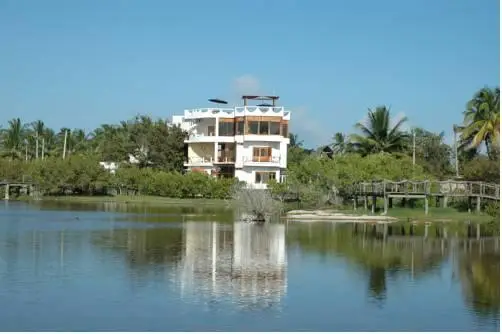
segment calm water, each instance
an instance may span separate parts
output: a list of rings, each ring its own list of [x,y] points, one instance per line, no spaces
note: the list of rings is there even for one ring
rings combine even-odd
[[[494,237],[466,238],[465,233],[449,231],[447,236],[441,236],[441,230],[431,227],[427,239],[418,229],[410,236],[406,226],[394,226],[383,241],[381,233],[353,224],[274,224],[264,227],[235,223],[231,212],[188,208],[155,210],[144,207],[40,204],[36,205],[0,202],[0,331],[41,330],[87,331],[104,330],[139,331],[221,330],[234,331],[289,330],[339,331],[348,330],[416,330],[499,331],[499,239]]]

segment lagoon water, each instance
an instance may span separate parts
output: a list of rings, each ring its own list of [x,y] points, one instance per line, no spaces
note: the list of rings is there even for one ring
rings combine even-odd
[[[0,331],[102,331],[109,330],[132,331],[288,331],[303,330],[322,331],[411,330],[500,331],[499,283],[499,238],[487,236],[469,238],[452,230],[445,239],[431,230],[426,239],[417,232],[412,236],[399,233],[408,227],[394,226],[385,240],[369,228],[365,231],[358,224],[307,223],[273,224],[263,227],[235,222],[231,211],[216,209],[186,208],[159,209],[112,204],[76,204],[0,202]]]

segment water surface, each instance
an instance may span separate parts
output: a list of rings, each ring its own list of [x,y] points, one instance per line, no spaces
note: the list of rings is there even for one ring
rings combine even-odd
[[[157,209],[127,205],[64,204],[48,203],[34,205],[0,201],[0,331],[98,331],[102,330],[143,331],[223,330],[228,331],[284,331],[305,330],[319,331],[414,330],[499,331],[499,240],[483,232],[479,236],[431,226],[425,238],[423,227],[410,231],[410,225],[396,225],[383,233],[380,227],[363,229],[362,225],[322,223],[273,224],[262,227],[236,222],[231,211],[222,209],[182,208]]]

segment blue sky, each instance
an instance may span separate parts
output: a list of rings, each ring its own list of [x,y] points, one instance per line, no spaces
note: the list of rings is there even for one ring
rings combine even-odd
[[[410,117],[409,124],[451,133],[452,123],[461,122],[464,104],[480,87],[499,85],[499,0],[324,0],[253,0],[187,0],[181,1],[159,0],[128,1],[110,0],[0,0],[0,124],[5,125],[10,118],[19,117],[26,122],[41,119],[54,128],[65,126],[90,130],[103,123],[117,122],[142,112],[157,117],[166,117],[192,107],[204,107],[208,98],[219,97],[237,103],[241,93],[279,94],[283,104],[292,110],[292,130],[301,136],[310,147],[328,142],[335,131],[350,132],[356,122],[364,118],[368,108],[383,104],[390,105],[393,113]]]

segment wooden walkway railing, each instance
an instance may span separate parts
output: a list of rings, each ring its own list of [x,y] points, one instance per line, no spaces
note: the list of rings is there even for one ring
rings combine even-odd
[[[448,197],[478,197],[486,199],[500,200],[500,186],[497,184],[474,181],[457,181],[453,180],[439,181],[418,181],[408,180],[396,181],[382,180],[384,181],[362,182],[354,185],[351,192],[355,195],[368,196],[403,195],[403,197],[416,195]]]

